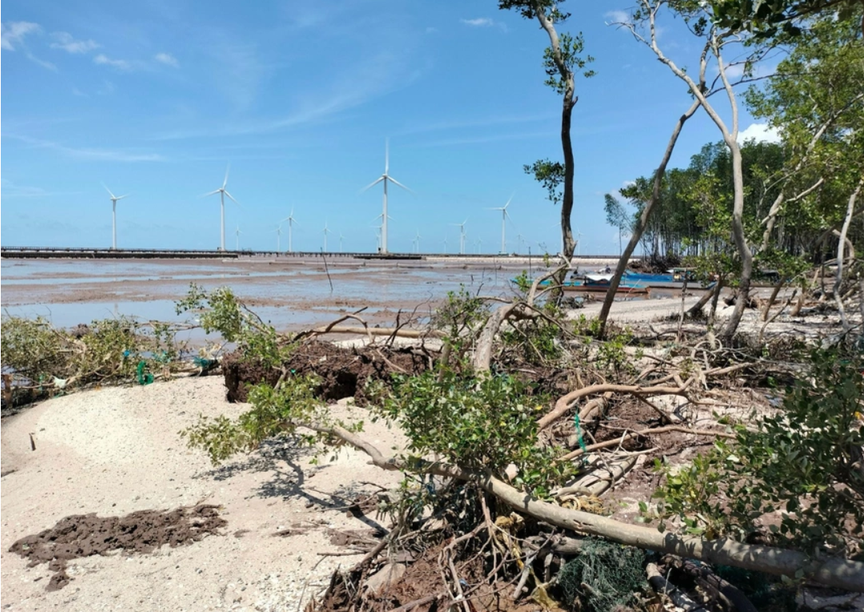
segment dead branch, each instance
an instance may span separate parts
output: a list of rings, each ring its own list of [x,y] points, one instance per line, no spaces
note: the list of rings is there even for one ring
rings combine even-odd
[[[580,533],[602,537],[624,544],[718,564],[729,565],[776,575],[799,576],[824,585],[864,593],[864,563],[836,557],[814,559],[802,552],[774,547],[747,544],[726,538],[713,540],[664,532],[649,527],[629,524],[595,514],[563,508],[555,504],[535,499],[493,476],[437,462],[414,462],[410,465],[400,458],[383,456],[378,449],[355,434],[337,426],[331,427],[311,425],[310,429],[337,437],[365,452],[376,466],[391,471],[420,471],[458,480],[473,482],[517,511],[554,526]]]
[[[356,326],[346,326],[336,325],[321,328],[317,328],[309,332],[320,335],[327,334],[348,334],[382,336],[389,336],[394,333],[394,328],[381,328],[371,327],[367,328]],[[444,335],[438,330],[427,330],[399,329],[395,336],[416,339],[430,337],[440,338]]]
[[[626,441],[636,437],[664,433],[673,431],[695,435],[721,437],[734,440],[736,436],[725,432],[699,429],[694,429],[679,425],[668,425],[660,427],[647,429],[634,432],[625,432],[621,438],[609,440],[586,446],[584,452],[581,448],[570,452],[557,459],[557,461],[567,461],[592,451],[617,446]]]
[[[653,395],[665,395],[669,394],[686,396],[687,389],[692,383],[694,379],[690,378],[684,385],[677,387],[654,386],[646,387],[627,385],[605,384],[594,385],[568,393],[557,400],[554,409],[538,420],[538,429],[543,430],[565,413],[570,410],[576,401],[583,397],[610,392],[617,393],[628,393],[632,395],[648,396]]]

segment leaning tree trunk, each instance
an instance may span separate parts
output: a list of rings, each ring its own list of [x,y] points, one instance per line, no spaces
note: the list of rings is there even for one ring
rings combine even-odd
[[[695,112],[701,106],[697,99],[690,107],[678,120],[669,141],[663,158],[655,174],[652,193],[651,197],[645,206],[633,229],[632,234],[627,246],[619,259],[614,275],[610,282],[599,317],[601,338],[605,332],[605,328],[614,298],[630,259],[647,227],[651,214],[660,198],[660,192],[666,167],[673,152],[683,125]]]
[[[556,504],[535,499],[494,476],[439,462],[429,463],[421,461],[409,465],[402,457],[386,457],[374,446],[356,434],[337,426],[306,425],[309,429],[335,436],[369,455],[373,464],[385,470],[428,473],[458,480],[473,482],[505,504],[537,520],[578,533],[602,537],[623,544],[717,564],[728,565],[771,574],[808,579],[824,585],[859,592],[864,591],[864,563],[836,557],[814,558],[803,552],[766,546],[747,544],[724,538],[712,540],[691,536],[680,536],[670,532],[661,532],[655,527],[629,524],[596,514],[564,508]]]

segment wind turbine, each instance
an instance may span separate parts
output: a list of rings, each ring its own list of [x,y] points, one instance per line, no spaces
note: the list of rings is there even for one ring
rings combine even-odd
[[[293,224],[297,223],[293,216],[294,210],[293,207],[289,216],[282,220],[281,222],[288,221],[289,225],[288,238],[288,253],[293,252],[292,247]]]
[[[388,231],[387,222],[389,218],[387,214],[388,200],[388,181],[393,183],[411,193],[415,193],[413,191],[400,183],[389,175],[389,139],[385,141],[385,169],[383,174],[376,180],[363,189],[364,192],[380,182],[383,182],[383,201],[382,226],[381,253],[388,253],[387,239]]]
[[[323,229],[324,239],[323,245],[324,249],[324,252],[327,252],[327,235],[331,232],[328,228],[327,220],[326,222],[325,220],[325,225]]]
[[[476,243],[477,245],[477,254],[479,254],[481,253],[482,245],[482,239],[480,238],[478,238]]]
[[[520,232],[518,235],[517,233],[517,241],[518,247],[520,250],[521,252],[521,248],[524,241],[522,236]]]
[[[223,185],[219,188],[200,197],[204,197],[216,194],[220,194],[221,208],[221,235],[220,250],[225,251],[225,216],[224,197],[227,195],[236,204],[240,205],[226,189],[229,170],[231,166],[226,166],[226,174],[223,183]]]
[[[281,223],[280,223],[275,231],[277,234],[277,253],[281,252],[281,241],[282,227]]]
[[[116,202],[128,196],[129,194],[124,195],[119,197],[114,195],[103,182],[103,186],[109,194],[112,202],[112,250],[117,250],[116,235]]]
[[[339,237],[340,253],[343,252],[343,242],[344,236],[340,231],[340,233]]]
[[[444,254],[447,254],[448,252],[448,240],[446,236],[445,237],[443,241],[444,249]]]
[[[420,252],[420,241],[422,237],[419,232],[419,229],[418,229],[415,236],[414,240],[416,247],[416,253],[419,254]]]
[[[381,226],[371,226],[371,228],[375,230],[376,238],[376,252],[380,252],[381,244]]]
[[[450,224],[460,227],[460,247],[459,254],[464,255],[465,253],[466,239],[465,226],[468,220],[467,218],[460,224]]]
[[[507,208],[512,200],[513,194],[507,202],[503,207],[491,208],[488,210],[497,210],[502,212],[502,231],[501,248],[500,253],[506,253],[506,242],[505,235],[506,225],[506,221],[509,216],[507,212]]]
[[[236,241],[235,248],[236,251],[239,251],[239,237],[242,232],[241,231],[239,227],[240,226],[237,226],[235,232],[235,237]]]

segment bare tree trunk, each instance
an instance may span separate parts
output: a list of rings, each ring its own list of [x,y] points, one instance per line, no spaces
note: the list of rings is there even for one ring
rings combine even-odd
[[[854,191],[850,196],[844,221],[840,234],[837,253],[837,268],[833,290],[834,297],[841,317],[841,321],[844,331],[849,331],[850,327],[845,311],[840,293],[843,280],[845,250],[848,231],[854,211],[855,203],[864,183],[864,176],[859,181]]]
[[[741,274],[739,282],[738,296],[731,318],[719,336],[728,345],[734,335],[741,321],[744,310],[748,303],[753,265],[753,256],[747,241],[743,224],[744,195],[743,164],[741,152],[737,140],[738,131],[737,126],[737,107],[734,103],[731,86],[726,85],[733,109],[733,129],[731,133],[726,133],[725,141],[731,153],[732,161],[734,193],[732,223],[732,234],[741,262]],[[721,63],[720,73],[725,82],[725,70],[722,66],[722,59],[718,51],[716,55]]]
[[[606,323],[618,288],[630,258],[635,250],[647,226],[652,212],[656,204],[660,199],[660,192],[666,167],[673,152],[681,131],[685,123],[696,111],[700,105],[697,99],[690,107],[678,120],[674,128],[662,160],[655,174],[653,188],[651,197],[643,209],[642,213],[636,223],[628,245],[619,259],[614,275],[610,282],[599,317],[600,327],[600,336],[604,336]]]
[[[836,557],[813,559],[806,553],[766,546],[745,544],[729,539],[711,540],[659,531],[656,527],[629,524],[596,514],[565,508],[555,504],[538,500],[493,476],[437,462],[411,465],[412,471],[420,471],[458,480],[474,482],[504,503],[529,516],[552,525],[584,534],[599,536],[624,544],[718,564],[728,565],[778,575],[809,579],[824,585],[859,592],[864,591],[864,563]],[[402,458],[386,457],[375,447],[356,434],[337,426],[330,427],[307,425],[310,429],[336,436],[369,455],[373,463],[384,470],[399,471],[409,468]]]
[[[547,13],[547,7],[542,2],[535,2],[533,9],[540,24],[549,37],[551,56],[565,85],[562,104],[561,139],[564,162],[564,181],[561,214],[562,248],[561,255],[569,269],[576,246],[571,227],[571,217],[574,197],[573,188],[575,166],[572,146],[571,131],[572,111],[579,98],[575,94],[575,84],[574,73],[568,66],[560,47],[560,41],[552,19]],[[553,297],[557,299],[563,295],[563,282],[567,272],[566,268],[554,277],[557,287],[553,292]]]
[[[721,294],[724,283],[725,277],[721,276],[718,282],[717,286],[717,290],[714,294],[711,301],[711,306],[709,314],[708,323],[709,327],[712,327],[715,321],[718,302]]]
[[[686,313],[688,318],[691,318],[699,316],[705,306],[719,290],[720,282],[715,282],[711,288],[707,291],[703,295],[696,304],[693,305]]]
[[[762,322],[767,321],[769,314],[771,308],[775,302],[778,295],[784,284],[784,281],[781,279],[774,287],[771,294],[766,302],[763,307],[762,312]]]

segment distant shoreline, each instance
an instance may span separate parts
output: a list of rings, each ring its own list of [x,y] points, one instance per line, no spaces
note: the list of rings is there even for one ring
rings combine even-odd
[[[164,249],[111,249],[67,247],[11,247],[5,246],[0,249],[0,257],[7,259],[126,259],[157,260],[161,259],[272,260],[294,261],[311,259],[318,260],[322,257],[329,259],[385,262],[396,261],[437,261],[456,262],[497,260],[502,263],[506,261],[515,264],[521,261],[542,262],[548,254],[526,253],[492,254],[405,253],[335,252],[296,251],[291,253],[272,251],[235,251]],[[620,257],[613,255],[573,255],[572,260],[580,263],[594,260],[617,261]],[[631,257],[631,261],[641,259],[640,257]],[[547,257],[557,257],[550,253]]]

